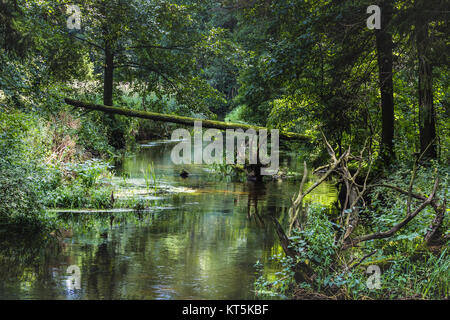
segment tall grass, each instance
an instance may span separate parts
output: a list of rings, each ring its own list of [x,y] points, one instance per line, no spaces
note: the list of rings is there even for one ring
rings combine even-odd
[[[158,183],[155,170],[154,163],[152,162],[148,164],[145,171],[143,170],[144,177],[146,185],[147,191],[150,192],[150,191],[151,186],[156,193],[158,190]]]
[[[448,256],[448,247],[443,250],[443,251],[437,260],[435,259],[430,259],[427,264],[432,264],[429,266],[431,270],[430,274],[429,272],[428,280],[422,290],[422,298],[432,298],[436,296],[441,297],[446,297],[448,298],[450,286],[450,260]]]

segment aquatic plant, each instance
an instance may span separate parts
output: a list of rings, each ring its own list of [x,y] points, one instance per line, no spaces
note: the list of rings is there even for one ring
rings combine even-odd
[[[154,190],[154,192],[157,192],[158,190],[158,184],[157,180],[156,175],[154,164],[153,162],[152,162],[148,164],[145,171],[143,171],[143,173],[146,185],[147,190],[149,193],[151,185]]]

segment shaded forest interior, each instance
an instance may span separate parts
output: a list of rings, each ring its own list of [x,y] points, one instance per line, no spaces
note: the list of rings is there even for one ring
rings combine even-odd
[[[284,149],[303,165],[298,173],[286,166],[259,184],[297,180],[299,189],[292,197],[288,217],[283,221],[268,210],[259,214],[273,226],[284,254],[275,257],[280,271],[276,277],[266,277],[263,265],[255,264],[259,275],[254,284],[256,295],[262,297],[333,299],[448,299],[450,273],[448,208],[450,143],[449,0],[358,0],[354,1],[296,0],[40,0],[0,0],[0,227],[3,235],[32,233],[47,238],[57,238],[62,226],[52,211],[58,209],[117,209],[150,210],[155,203],[145,200],[119,198],[120,191],[111,181],[126,155],[136,153],[141,141],[169,139],[172,131],[180,127],[190,130],[194,119],[204,119],[205,127],[222,129],[233,128],[279,129]],[[232,182],[247,182],[248,166],[219,164],[208,166],[212,176]],[[331,208],[321,203],[309,203],[304,200],[323,183],[332,183],[338,187],[338,200]],[[149,164],[143,171],[146,192],[152,196],[170,193],[159,182],[154,164]],[[382,283],[375,291],[367,286],[367,267],[375,264],[383,273]],[[14,244],[5,240],[0,246],[0,261],[5,264]],[[189,180],[188,172],[183,171],[180,176]],[[126,187],[128,177],[124,174],[121,178]],[[368,10],[373,4],[381,10]],[[371,20],[379,27],[369,27]]]

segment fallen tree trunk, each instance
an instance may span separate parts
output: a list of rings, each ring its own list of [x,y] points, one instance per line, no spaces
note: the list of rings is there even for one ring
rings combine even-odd
[[[128,109],[116,107],[94,104],[87,103],[67,98],[64,98],[65,102],[70,105],[81,108],[92,110],[101,111],[106,113],[124,115],[124,116],[135,117],[157,121],[176,123],[185,125],[194,126],[195,121],[202,121],[202,128],[212,128],[221,130],[232,129],[244,129],[242,130],[253,129],[256,131],[261,130],[268,130],[268,128],[251,125],[227,122],[203,119],[173,115],[142,111]],[[279,138],[287,140],[296,140],[308,142],[310,138],[301,134],[289,132],[279,132]]]

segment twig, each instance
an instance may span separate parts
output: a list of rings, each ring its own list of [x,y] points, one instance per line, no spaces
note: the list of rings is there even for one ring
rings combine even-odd
[[[408,216],[389,230],[385,232],[378,232],[363,236],[353,239],[350,243],[346,243],[343,247],[345,249],[349,247],[354,246],[359,243],[365,241],[376,239],[381,239],[390,237],[411,221],[414,217],[422,211],[426,206],[430,205],[434,197],[439,184],[439,178],[437,177],[434,184],[433,190],[430,196],[413,212],[407,215]]]
[[[298,215],[298,211],[295,209],[298,208],[302,201],[304,197],[312,191],[318,186],[325,180],[328,178],[328,177],[336,168],[341,162],[344,157],[345,157],[347,153],[345,151],[344,154],[337,161],[333,163],[329,170],[315,183],[304,192],[300,192],[300,193],[297,198],[294,202],[293,204],[294,212],[294,216],[291,221],[290,224],[289,230],[291,230],[296,220]],[[335,156],[334,159],[336,159]]]

